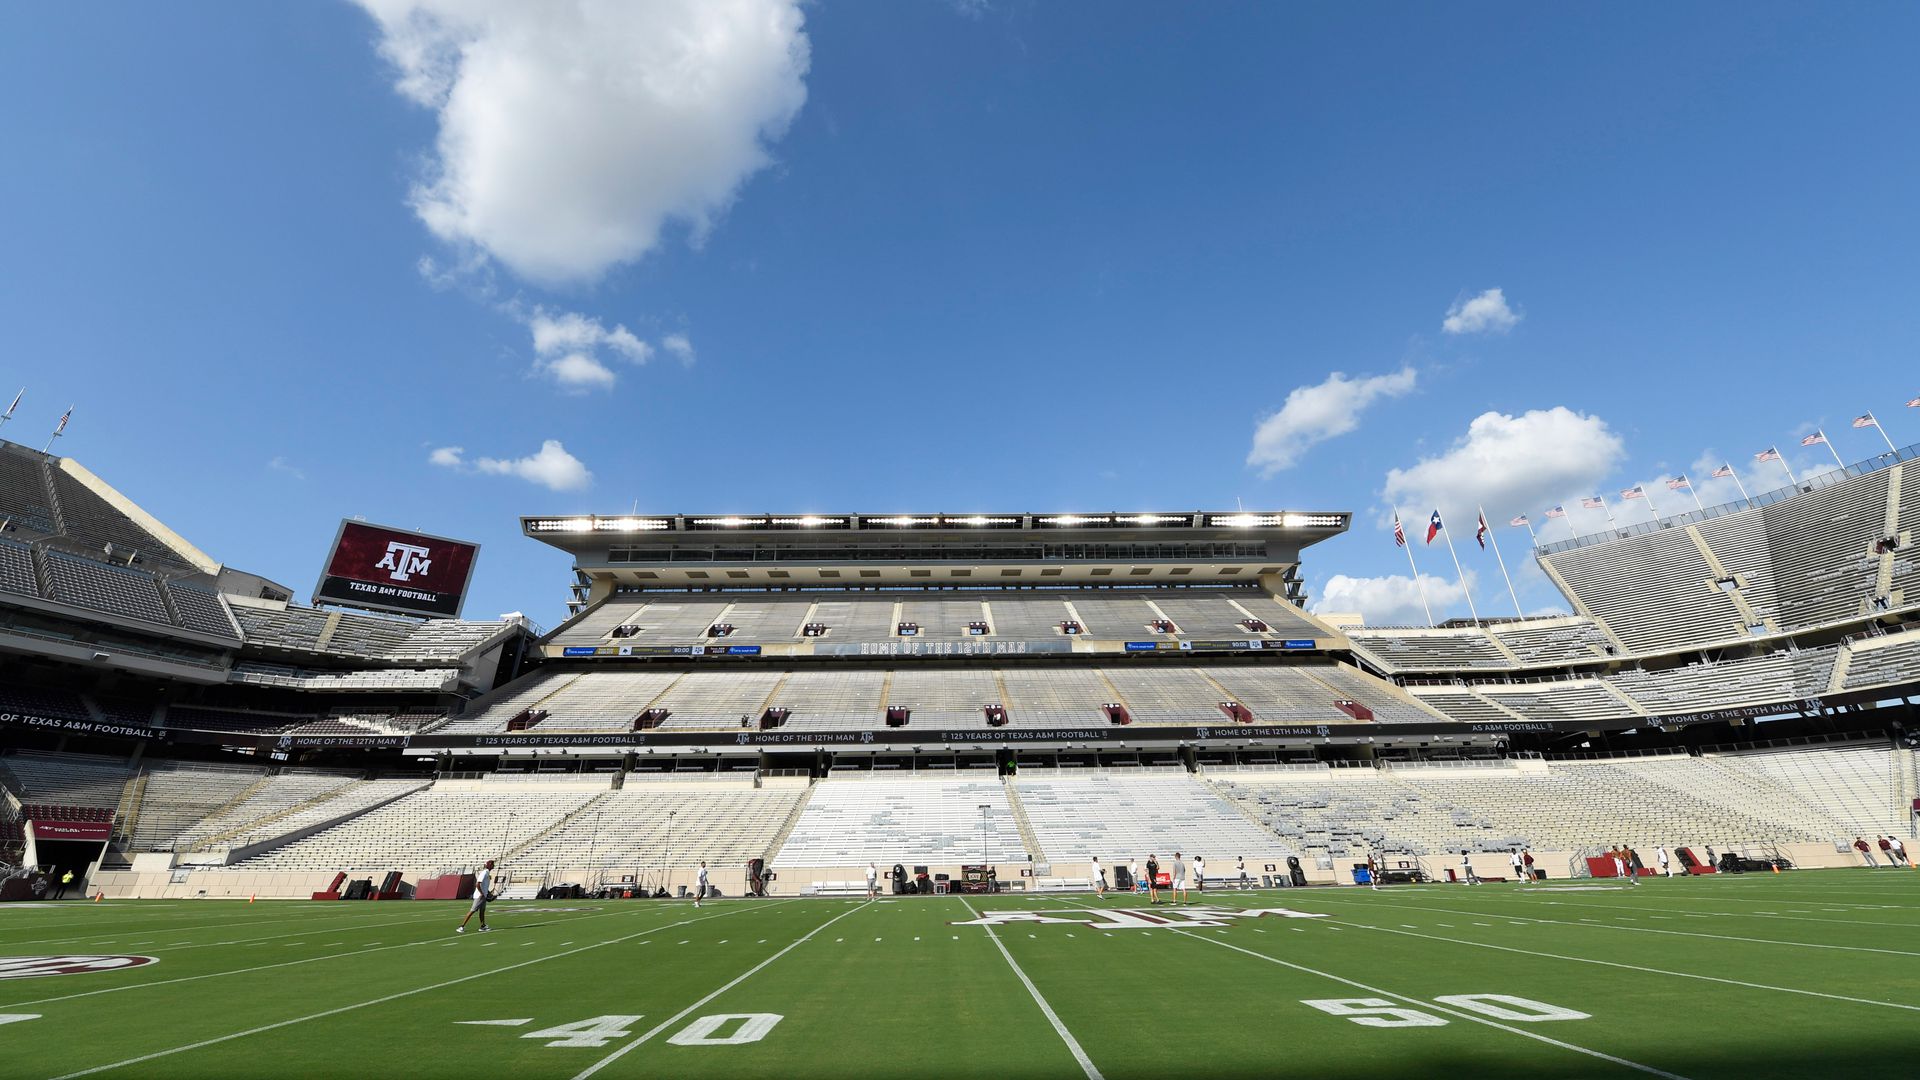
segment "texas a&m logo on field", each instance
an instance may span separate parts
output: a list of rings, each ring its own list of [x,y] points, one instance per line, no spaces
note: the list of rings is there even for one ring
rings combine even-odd
[[[1167,907],[1150,910],[1124,909],[1082,909],[1031,911],[999,911],[982,913],[977,919],[951,922],[957,926],[1002,926],[1012,924],[1082,925],[1101,930],[1128,929],[1180,929],[1227,926],[1232,919],[1269,917],[1314,919],[1330,917],[1325,914],[1301,912],[1284,908],[1232,909],[1205,907]]]

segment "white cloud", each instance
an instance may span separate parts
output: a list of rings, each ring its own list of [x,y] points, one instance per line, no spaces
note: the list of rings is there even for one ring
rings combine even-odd
[[[1279,411],[1263,419],[1256,429],[1246,464],[1258,467],[1265,477],[1294,465],[1302,454],[1315,445],[1351,431],[1358,426],[1360,413],[1379,397],[1401,397],[1414,389],[1418,373],[1410,366],[1392,374],[1353,379],[1338,371],[1319,384],[1294,388]]]
[[[1501,288],[1495,287],[1467,300],[1454,302],[1443,321],[1443,329],[1447,334],[1505,333],[1524,317],[1511,310]]]
[[[1543,509],[1603,490],[1601,485],[1624,455],[1623,443],[1602,419],[1557,406],[1547,410],[1531,410],[1516,416],[1489,410],[1472,421],[1466,433],[1443,454],[1423,459],[1411,468],[1388,470],[1383,491],[1389,504],[1405,509],[1409,522],[1424,520],[1427,512],[1438,507],[1453,530],[1470,529],[1473,509],[1483,505],[1493,523],[1524,512],[1539,520]]]
[[[653,249],[668,222],[685,223],[699,236],[724,211],[746,179],[770,163],[768,143],[780,137],[805,103],[809,49],[799,0],[650,0],[644,3],[500,0],[357,0],[379,23],[381,53],[397,69],[397,91],[437,114],[439,130],[431,166],[411,194],[413,209],[434,234],[457,247],[476,246],[521,275],[542,282],[590,280]]]
[[[535,356],[535,370],[554,379],[562,388],[576,392],[613,389],[618,377],[607,361],[618,360],[637,365],[646,363],[654,353],[653,347],[619,324],[609,329],[598,319],[576,312],[556,312],[537,306],[524,319],[531,333]]]
[[[433,449],[428,458],[430,464],[459,471],[493,475],[515,476],[557,491],[581,490],[591,485],[592,474],[580,460],[567,451],[559,440],[544,440],[539,451],[529,456],[513,459],[479,458],[469,463],[463,447],[449,446]]]
[[[661,341],[662,348],[681,362],[683,366],[691,366],[695,360],[695,351],[687,335],[680,333],[673,333],[665,336]]]
[[[1392,575],[1380,577],[1359,577],[1337,574],[1328,579],[1319,599],[1313,606],[1314,613],[1361,613],[1369,626],[1426,625],[1428,620],[1419,587],[1411,575]],[[1419,578],[1437,620],[1445,619],[1451,605],[1464,602],[1465,592],[1460,583],[1422,573]]]

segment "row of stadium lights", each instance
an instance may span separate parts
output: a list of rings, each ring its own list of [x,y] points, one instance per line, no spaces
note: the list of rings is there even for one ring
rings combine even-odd
[[[672,530],[672,520],[657,518],[591,518],[538,519],[529,523],[530,532],[639,532]],[[1344,523],[1341,515],[1291,513],[1275,514],[1206,514],[1205,526],[1232,528],[1283,527],[1287,528],[1336,527]],[[691,525],[701,528],[846,528],[851,520],[845,517],[737,517],[689,518]],[[1066,528],[1099,525],[1149,526],[1190,523],[1192,515],[1144,514],[1110,515],[1064,515],[1037,516],[1034,523],[1047,527]],[[863,517],[860,524],[905,528],[936,527],[989,527],[1018,526],[1023,518],[1016,516],[932,516]]]

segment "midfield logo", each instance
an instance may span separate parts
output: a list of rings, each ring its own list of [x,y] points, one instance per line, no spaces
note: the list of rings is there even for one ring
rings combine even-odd
[[[430,548],[396,541],[390,541],[382,558],[376,563],[375,568],[388,571],[391,579],[395,581],[409,581],[413,575],[428,576],[431,567]]]
[[[1068,911],[1006,911],[985,913],[980,918],[949,923],[958,926],[997,926],[1017,924],[1082,925],[1098,930],[1167,928],[1178,929],[1227,926],[1234,919],[1268,917],[1291,918],[1330,918],[1325,913],[1306,913],[1284,908],[1246,909],[1228,909],[1204,907],[1169,907],[1146,910],[1134,909],[1075,909]]]

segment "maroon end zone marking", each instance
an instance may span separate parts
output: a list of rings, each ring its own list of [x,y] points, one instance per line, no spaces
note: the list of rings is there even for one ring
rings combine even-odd
[[[76,954],[0,957],[0,980],[51,976],[74,975],[96,972],[120,970],[142,966],[157,962],[155,957],[131,955]]]

